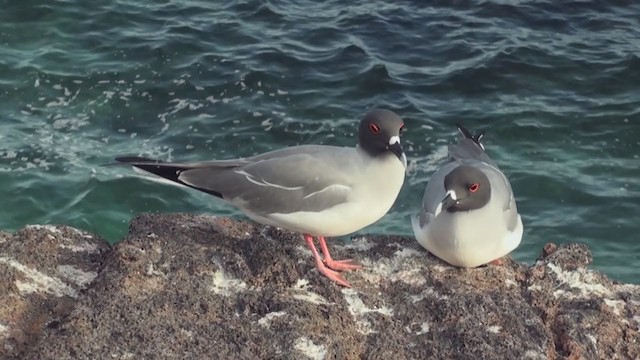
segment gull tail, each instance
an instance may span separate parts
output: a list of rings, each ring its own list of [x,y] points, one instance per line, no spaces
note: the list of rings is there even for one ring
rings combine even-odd
[[[449,152],[451,157],[459,161],[464,161],[473,159],[493,165],[495,164],[486,153],[484,145],[481,142],[485,134],[484,130],[478,133],[474,134],[460,124],[456,124],[458,130],[462,136],[456,145],[450,147]]]
[[[462,124],[457,123],[456,125],[458,130],[463,136],[463,137],[472,141],[477,145],[484,151],[484,146],[481,142],[481,140],[484,136],[485,135],[485,131],[484,130],[474,135],[466,128],[461,125]]]
[[[203,166],[200,164],[194,163],[190,164],[184,163],[169,163],[142,157],[118,157],[114,159],[119,163],[131,165],[137,168],[161,177],[172,182],[195,189],[202,191],[220,198],[222,198],[222,193],[209,189],[194,186],[183,181],[179,178],[182,172]]]
[[[174,182],[182,183],[178,178],[181,172],[187,169],[187,168],[179,166],[179,164],[175,164],[163,162],[160,161],[142,157],[118,157],[114,159],[120,163],[128,164],[153,174]]]

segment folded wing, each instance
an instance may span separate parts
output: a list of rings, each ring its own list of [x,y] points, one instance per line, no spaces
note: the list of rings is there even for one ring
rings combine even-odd
[[[351,193],[352,184],[344,170],[349,168],[352,164],[348,164],[353,155],[348,148],[324,147],[319,154],[316,147],[297,147],[294,152],[291,148],[260,155],[252,158],[221,161],[213,161],[193,163],[165,163],[143,158],[116,158],[117,161],[124,162],[167,179],[210,194],[219,197],[253,213],[264,216],[275,213],[285,214],[301,211],[321,211],[346,202]]]

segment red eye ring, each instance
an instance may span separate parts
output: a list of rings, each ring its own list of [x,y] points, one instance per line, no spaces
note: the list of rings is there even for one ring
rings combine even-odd
[[[473,183],[469,188],[470,191],[472,192],[476,192],[479,188],[479,184],[477,183]]]
[[[374,134],[378,134],[380,133],[380,129],[376,124],[372,123],[369,124],[370,131]]]

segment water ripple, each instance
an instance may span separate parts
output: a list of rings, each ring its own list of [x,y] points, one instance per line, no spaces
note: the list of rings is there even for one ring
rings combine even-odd
[[[64,222],[117,238],[126,231],[126,222],[133,213],[143,211],[196,211],[238,215],[235,210],[198,194],[142,182],[123,169],[98,167],[120,153],[131,153],[167,159],[195,160],[204,158],[246,156],[279,147],[307,143],[353,145],[357,119],[370,107],[386,106],[402,114],[408,129],[402,138],[411,163],[406,187],[389,215],[367,231],[411,234],[407,219],[433,170],[446,158],[446,146],[456,138],[454,122],[487,129],[486,148],[511,178],[525,222],[525,240],[514,256],[531,262],[545,241],[586,241],[595,250],[597,266],[622,280],[635,281],[638,267],[618,267],[621,260],[636,264],[640,247],[633,242],[640,229],[632,214],[640,212],[640,88],[640,4],[609,1],[575,1],[565,2],[518,0],[415,1],[346,3],[333,0],[322,2],[307,0],[235,0],[215,5],[203,0],[188,0],[177,2],[83,2],[53,1],[34,6],[8,1],[0,15],[0,117],[0,178],[7,210],[0,213],[1,227],[10,229],[37,222]]]

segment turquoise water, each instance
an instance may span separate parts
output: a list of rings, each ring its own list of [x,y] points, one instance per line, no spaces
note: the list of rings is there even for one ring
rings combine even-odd
[[[126,233],[129,218],[140,211],[197,212],[239,216],[238,212],[207,195],[146,181],[127,168],[99,167],[121,154],[142,155],[168,160],[192,160],[246,156],[280,147],[308,143],[353,145],[357,121],[370,107],[390,107],[406,120],[403,142],[411,165],[406,185],[390,214],[363,232],[412,234],[408,216],[418,206],[428,177],[446,157],[446,146],[456,139],[454,122],[487,131],[485,147],[511,179],[525,226],[523,242],[513,255],[519,260],[533,262],[545,242],[586,242],[593,250],[596,267],[618,280],[640,283],[640,3],[620,1],[493,1],[432,1],[429,6],[417,1],[319,2],[307,0],[209,2],[205,1],[4,1],[0,13],[0,200],[0,228],[12,230],[34,223],[70,224],[116,241]]]

